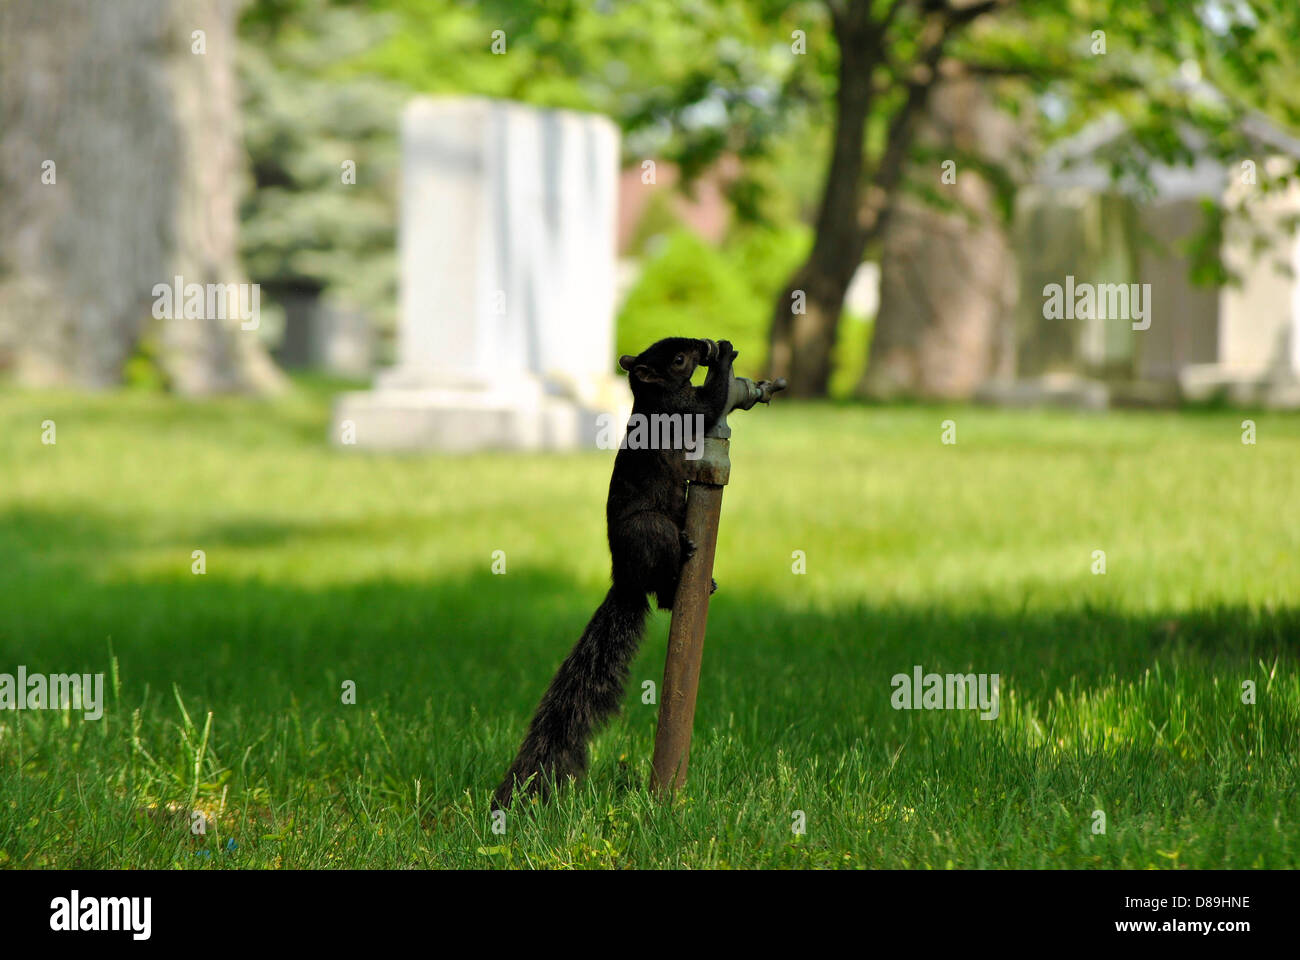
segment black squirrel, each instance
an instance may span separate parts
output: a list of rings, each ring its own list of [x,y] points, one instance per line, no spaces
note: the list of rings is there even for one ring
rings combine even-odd
[[[619,709],[631,661],[639,646],[649,609],[647,594],[655,594],[660,609],[671,609],[683,565],[696,548],[685,533],[687,475],[684,449],[634,449],[624,444],[616,454],[607,501],[607,530],[612,563],[612,586],[544,694],[516,758],[494,795],[493,808],[508,808],[516,789],[546,797],[569,776],[582,776],[588,764],[588,740],[596,728]],[[725,413],[735,352],[730,342],[676,337],[658,341],[637,356],[623,355],[618,362],[628,374],[634,398],[632,417],[660,414],[701,415],[706,431]],[[692,375],[701,364],[710,370],[701,387],[691,386]]]

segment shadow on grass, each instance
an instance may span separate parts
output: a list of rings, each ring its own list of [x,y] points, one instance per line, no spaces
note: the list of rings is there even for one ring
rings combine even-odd
[[[351,679],[395,708],[435,701],[521,722],[601,598],[599,590],[543,573],[477,574],[425,582],[391,578],[311,590],[291,583],[190,574],[187,560],[171,580],[116,577],[111,556],[142,541],[147,533],[105,516],[15,511],[0,517],[0,671],[22,662],[34,671],[105,670],[111,641],[125,686],[168,690],[173,682],[217,704],[275,709],[291,698],[336,700],[341,680]],[[889,695],[888,678],[920,664],[928,671],[959,669],[1013,676],[1021,696],[1047,698],[1059,687],[1135,677],[1171,648],[1208,664],[1294,661],[1300,651],[1300,610],[1228,607],[1136,613],[1076,605],[1024,609],[983,604],[802,608],[775,596],[724,584],[711,609],[701,709],[724,713],[760,692],[766,709],[852,709],[862,696]],[[211,549],[272,543],[310,531],[250,523],[213,527],[202,539]],[[660,678],[667,614],[655,614],[633,678]],[[349,524],[338,533],[361,536],[365,524]],[[340,553],[340,574],[346,574],[347,553]]]
[[[836,826],[861,863],[901,864],[880,851],[882,837],[917,863],[1055,866],[1087,836],[1090,812],[1101,801],[1117,825],[1105,855],[1069,853],[1071,865],[1147,865],[1150,845],[1174,850],[1194,817],[1205,840],[1197,864],[1291,865],[1294,852],[1272,843],[1294,805],[1300,610],[1228,607],[1136,613],[1082,606],[854,604],[819,610],[725,583],[711,605],[692,763],[693,813],[655,816],[641,854],[646,864],[672,864],[708,830],[764,863],[844,865],[838,848],[789,844],[787,800],[796,793],[812,821]],[[0,809],[0,843],[20,866],[153,866],[190,862],[192,838],[152,815],[190,802],[193,737],[181,742],[175,685],[197,725],[212,710],[214,768],[203,788],[210,800],[230,790],[230,829],[246,861],[259,866],[382,865],[490,866],[474,851],[498,846],[481,813],[548,681],[600,599],[600,588],[544,573],[476,574],[432,580],[373,580],[321,589],[215,573],[147,579],[115,570],[113,556],[155,539],[108,515],[0,514],[0,672],[110,672],[110,644],[122,682],[121,702],[107,704],[109,723],[60,726],[57,717],[24,715],[27,733],[0,741],[0,783],[21,794],[20,810],[46,810],[37,827]],[[642,684],[661,679],[668,615],[656,613],[633,669],[622,720],[599,740],[591,776],[562,802],[536,813],[540,836],[560,837],[607,829],[610,804],[643,802],[657,707],[641,702]],[[894,712],[890,678],[917,665],[929,672],[998,673],[1010,698],[998,725],[960,711]],[[213,547],[277,542],[287,531],[254,524],[210,531]],[[1286,693],[1241,710],[1236,685],[1249,676],[1265,691],[1272,672],[1280,672]],[[358,707],[340,706],[343,682],[355,682]],[[136,732],[159,765],[147,765],[135,745]]]

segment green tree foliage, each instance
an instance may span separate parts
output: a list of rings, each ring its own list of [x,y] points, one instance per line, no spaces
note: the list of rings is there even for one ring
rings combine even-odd
[[[769,214],[766,203],[783,213],[788,195],[763,161],[785,145],[816,140],[809,130],[810,113],[824,116],[833,68],[833,47],[812,42],[806,57],[792,50],[792,33],[799,28],[813,35],[825,30],[826,10],[818,3],[788,4],[734,0],[682,3],[678,0],[637,0],[630,2],[559,3],[491,0],[474,4],[411,0],[375,0],[370,6],[391,16],[396,25],[388,39],[359,62],[413,90],[435,93],[471,93],[508,98],[543,106],[596,111],[611,116],[622,127],[627,160],[655,157],[678,164],[688,184],[726,152],[750,161],[730,191],[741,216],[761,219]],[[504,44],[504,53],[492,53],[494,36]],[[827,61],[810,69],[806,61]]]
[[[745,282],[745,275],[731,250],[714,248],[689,231],[679,230],[663,238],[659,252],[648,257],[639,281],[629,294],[620,314],[617,339],[618,354],[637,353],[653,342],[666,336],[700,336],[730,339],[743,358],[742,365],[759,362],[765,351],[765,331],[760,321],[766,299]]]
[[[1124,120],[1128,134],[1107,146],[1104,158],[1114,176],[1143,180],[1153,162],[1188,164],[1198,152],[1228,159],[1259,153],[1250,124],[1265,115],[1286,130],[1300,126],[1300,85],[1293,51],[1300,28],[1300,8],[1291,0],[812,0],[644,0],[577,2],[416,0],[260,0],[245,13],[245,38],[265,47],[263,69],[286,89],[249,108],[274,120],[266,130],[249,122],[256,169],[270,156],[270,175],[259,174],[259,188],[324,191],[322,177],[336,174],[338,149],[320,151],[305,140],[364,141],[366,131],[339,127],[343,114],[386,128],[389,149],[396,126],[379,110],[344,99],[338,84],[365,89],[367,74],[406,91],[487,95],[609,114],[622,126],[627,160],[652,156],[676,162],[689,180],[726,154],[745,161],[729,195],[742,219],[786,226],[798,218],[815,223],[808,258],[775,293],[763,323],[773,323],[772,350],[808,394],[826,389],[844,290],[858,261],[871,254],[898,196],[910,191],[942,205],[945,194],[910,174],[925,159],[912,134],[932,89],[943,77],[976,76],[990,80],[999,104],[1027,121],[1026,156],[1108,114]],[[344,281],[335,269],[388,243],[362,214],[330,230],[332,213],[321,199],[275,200],[257,199],[249,250],[284,276]],[[960,150],[951,159],[997,186],[1002,216],[1012,210],[1017,172]],[[790,321],[788,292],[807,289],[812,306],[798,336]],[[1261,191],[1289,181],[1295,170],[1265,174],[1261,163]],[[350,246],[341,257],[326,248],[334,231]],[[287,234],[326,245],[292,250]],[[795,358],[796,346],[819,354],[806,363]],[[1200,276],[1217,276],[1212,264],[1201,264]]]
[[[766,366],[767,337],[765,310],[783,280],[807,253],[812,231],[801,225],[780,229],[749,225],[733,230],[724,243],[715,248],[682,227],[653,236],[646,242],[644,270],[622,305],[617,326],[617,354],[634,353],[663,336],[692,335],[731,339],[740,353],[739,369],[752,374]],[[871,329],[870,317],[845,316],[842,337],[837,345],[837,373],[830,392],[837,397],[848,396],[862,371]]]
[[[380,324],[391,322],[396,300],[395,222],[399,149],[397,134],[401,103],[408,94],[398,84],[355,69],[355,60],[390,34],[392,23],[353,7],[316,0],[251,5],[241,25],[240,75],[244,106],[244,134],[253,185],[243,203],[241,247],[250,276],[274,293],[316,293],[366,310]]]

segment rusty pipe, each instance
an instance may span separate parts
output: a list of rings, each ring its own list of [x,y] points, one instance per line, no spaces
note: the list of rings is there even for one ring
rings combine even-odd
[[[729,428],[727,414],[736,409],[748,410],[758,403],[769,403],[773,394],[785,388],[785,379],[758,382],[733,376],[729,387],[727,404],[721,417],[705,435],[703,454],[697,461],[687,461],[692,472],[688,485],[685,533],[696,545],[696,551],[683,566],[673,605],[652,767],[651,790],[660,797],[670,797],[686,780],[720,516],[723,488],[729,481]]]

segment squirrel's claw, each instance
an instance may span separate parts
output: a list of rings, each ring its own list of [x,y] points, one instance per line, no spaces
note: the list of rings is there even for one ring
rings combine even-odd
[[[687,562],[695,553],[697,549],[696,543],[683,532],[681,534],[681,554],[683,563]]]

